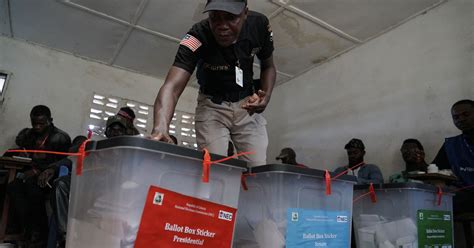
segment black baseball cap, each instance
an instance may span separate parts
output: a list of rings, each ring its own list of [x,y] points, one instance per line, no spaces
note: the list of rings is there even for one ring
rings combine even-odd
[[[116,115],[108,118],[106,124],[106,128],[110,127],[111,126],[116,123],[119,124],[125,128],[127,128],[128,124],[127,126],[127,119],[120,115]]]
[[[215,10],[228,12],[235,15],[239,15],[243,11],[247,4],[247,0],[208,0],[204,10],[203,13],[207,13],[206,12]]]
[[[296,155],[295,151],[291,148],[283,148],[280,153],[281,154],[276,157],[276,160],[281,160],[285,158],[293,158],[293,160],[296,156]]]
[[[354,148],[362,150],[365,150],[365,148],[364,144],[360,139],[354,138],[352,139],[346,144],[344,148],[347,150],[347,149]]]

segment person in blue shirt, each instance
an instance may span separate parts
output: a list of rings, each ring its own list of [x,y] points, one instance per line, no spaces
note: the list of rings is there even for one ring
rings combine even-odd
[[[367,164],[364,162],[365,150],[365,146],[363,142],[359,139],[353,138],[346,144],[344,148],[346,149],[348,157],[348,165],[337,168],[334,172],[337,174],[339,174],[347,170],[346,174],[356,176],[358,180],[358,184],[368,184],[372,183],[377,184],[383,183],[383,176],[381,171],[377,165],[371,164]]]
[[[433,162],[435,164],[441,169],[451,169],[458,179],[457,186],[462,187],[468,187],[474,185],[474,100],[465,99],[457,102],[451,107],[451,113],[454,124],[462,133],[453,137],[446,138],[444,143]],[[465,212],[474,210],[474,188],[467,188],[467,189],[457,192],[454,198],[453,203],[454,212]]]

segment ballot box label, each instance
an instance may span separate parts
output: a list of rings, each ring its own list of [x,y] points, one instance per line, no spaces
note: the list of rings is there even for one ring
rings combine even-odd
[[[417,210],[417,216],[418,238],[419,247],[428,248],[453,248],[453,236],[452,215],[450,211],[421,210]]]
[[[349,247],[350,238],[350,224],[351,226],[349,211],[336,211],[314,210],[291,208],[287,210],[287,223],[286,248],[335,247]]]
[[[158,247],[162,248],[217,247],[231,247],[234,224],[237,209],[196,198],[195,198],[157,187],[151,186],[148,193],[134,248],[141,248]]]

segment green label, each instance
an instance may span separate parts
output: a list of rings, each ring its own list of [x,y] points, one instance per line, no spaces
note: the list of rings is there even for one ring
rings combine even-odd
[[[417,212],[418,240],[419,244],[418,247],[423,248],[453,248],[453,240],[452,236],[453,232],[452,221],[452,215],[450,211],[419,210]]]

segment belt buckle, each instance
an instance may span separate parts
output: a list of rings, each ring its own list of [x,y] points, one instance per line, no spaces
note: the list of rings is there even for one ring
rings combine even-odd
[[[210,99],[213,103],[221,105],[224,100],[224,97],[220,96],[212,96]]]

